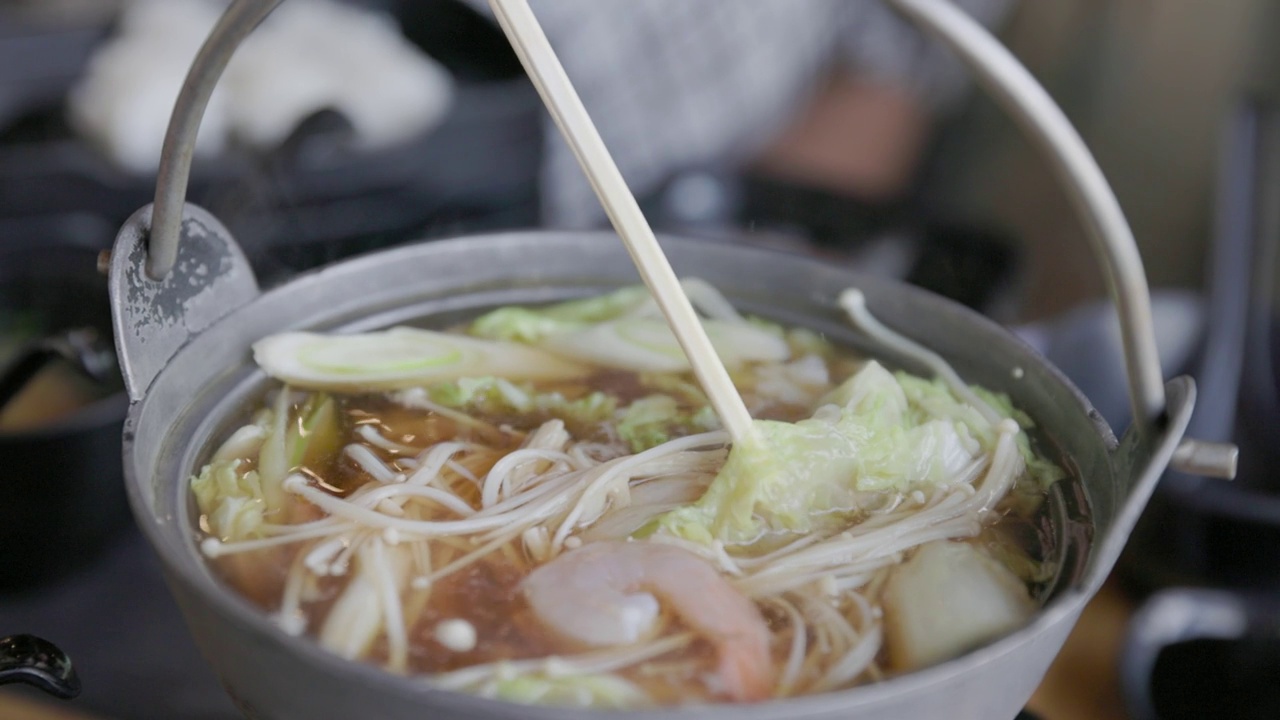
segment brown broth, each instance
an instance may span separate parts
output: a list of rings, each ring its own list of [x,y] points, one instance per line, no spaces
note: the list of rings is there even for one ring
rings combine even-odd
[[[533,615],[517,587],[532,563],[517,542],[505,553],[493,553],[478,562],[434,582],[429,589],[403,589],[410,644],[407,672],[415,674],[441,673],[483,663],[571,654],[588,650],[550,632]],[[526,435],[551,417],[543,413],[478,415],[492,430],[483,430],[433,412],[407,408],[379,395],[338,395],[343,445],[360,439],[355,433],[359,425],[372,424],[391,441],[421,449],[443,441],[456,440],[485,445],[486,450],[467,454],[458,461],[480,477],[504,454],[520,446]],[[715,649],[702,640],[618,673],[646,690],[660,704],[712,699],[702,678],[716,666]],[[221,557],[212,562],[225,581],[266,612],[278,610],[288,570],[309,543]],[[558,392],[571,401],[596,391],[615,395],[620,407],[656,392],[636,373],[606,370],[580,382],[537,385],[538,392]],[[335,452],[302,470],[335,495],[349,494],[374,480],[343,452]],[[302,604],[309,634],[317,634],[348,578],[322,577],[314,581],[311,596]],[[1007,529],[986,531],[975,543],[1010,543],[1023,547],[1036,562],[1044,559],[1043,537],[1034,533],[1031,518],[1016,518]],[[477,630],[477,645],[463,653],[445,647],[432,634],[440,621],[464,619]],[[786,661],[792,629],[785,613],[767,606],[762,610],[773,633],[772,653],[779,667]],[[809,416],[811,408],[780,403],[756,402],[757,416],[791,422]],[[570,427],[576,441],[605,441],[614,439],[608,427]],[[479,489],[456,473],[451,486],[475,507],[479,507]],[[381,665],[389,656],[386,640],[380,637],[364,659]],[[296,502],[299,512],[290,512],[290,523],[323,516],[308,503]],[[433,552],[442,551],[444,540],[414,540]],[[394,463],[398,456],[389,450],[371,449],[386,463]],[[827,363],[848,373],[848,358],[830,358]],[[680,410],[687,412],[698,409],[685,397]],[[680,630],[678,622],[667,616],[667,630]],[[810,645],[819,639],[809,634]],[[884,665],[883,648],[878,664]]]

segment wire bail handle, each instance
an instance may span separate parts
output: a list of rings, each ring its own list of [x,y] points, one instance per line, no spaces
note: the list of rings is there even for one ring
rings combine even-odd
[[[1149,436],[1165,410],[1164,384],[1157,351],[1148,284],[1135,239],[1111,187],[1084,142],[1059,107],[1030,73],[988,30],[946,0],[884,0],[906,18],[937,37],[956,53],[983,86],[1045,153],[1073,201],[1104,274],[1108,290],[1119,314],[1133,423],[1140,433]],[[153,281],[165,278],[172,269],[176,260],[186,194],[199,126],[215,85],[241,41],[284,0],[234,0],[218,21],[195,58],[174,107],[161,154],[151,227],[147,240],[147,273]],[[1184,439],[1171,463],[1176,469],[1229,479],[1235,475],[1237,450],[1233,445]]]
[[[185,201],[198,131],[212,93],[232,56],[243,41],[283,0],[234,0],[218,21],[196,56],[179,93],[165,136],[158,170],[150,233],[147,239],[147,274],[153,280],[161,280],[171,272],[176,261]]]

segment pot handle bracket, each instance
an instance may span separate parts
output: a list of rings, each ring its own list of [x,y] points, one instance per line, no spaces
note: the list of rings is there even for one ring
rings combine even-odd
[[[196,56],[177,99],[164,142],[158,173],[155,201],[134,214],[119,232],[112,252],[109,283],[118,357],[130,399],[139,402],[162,367],[194,336],[259,294],[256,278],[246,258],[229,231],[212,214],[185,201],[197,132],[214,87],[238,45],[282,0],[235,0],[227,9]]]
[[[148,242],[152,225],[153,205],[148,205],[136,212],[119,231],[111,256],[109,286],[119,363],[131,401],[139,401],[162,368],[192,338],[235,309],[257,297],[259,290],[251,266],[227,229],[206,210],[187,203],[183,213],[174,266],[160,281],[147,276]]]

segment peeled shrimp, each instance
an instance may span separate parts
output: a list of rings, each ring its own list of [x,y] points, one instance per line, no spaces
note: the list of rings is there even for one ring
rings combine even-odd
[[[769,698],[773,686],[768,626],[756,606],[699,556],[676,546],[646,542],[620,542],[602,541],[588,544],[564,554],[533,571],[520,586],[535,615],[554,632],[591,646],[611,646],[637,642],[654,625],[661,600],[691,629],[714,644],[719,660],[718,674],[726,693],[736,701],[756,701]]]

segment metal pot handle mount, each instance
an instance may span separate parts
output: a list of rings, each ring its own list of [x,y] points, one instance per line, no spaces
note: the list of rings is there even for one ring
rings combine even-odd
[[[240,42],[283,0],[233,0],[199,51],[177,100],[164,143],[154,203],[133,214],[121,231],[112,257],[111,282],[119,358],[129,394],[134,401],[140,401],[154,377],[179,348],[209,325],[258,296],[257,284],[249,264],[228,231],[209,213],[185,202],[196,134],[213,88]],[[1077,207],[1119,313],[1135,433],[1146,442],[1154,441],[1164,430],[1166,399],[1155,340],[1148,286],[1135,240],[1115,196],[1085,144],[1060,109],[1024,67],[987,30],[945,0],[886,0],[892,7],[948,45],[973,71],[979,81],[1044,151]],[[1235,475],[1236,446],[1181,438],[1168,464],[1186,473],[1228,478]]]

